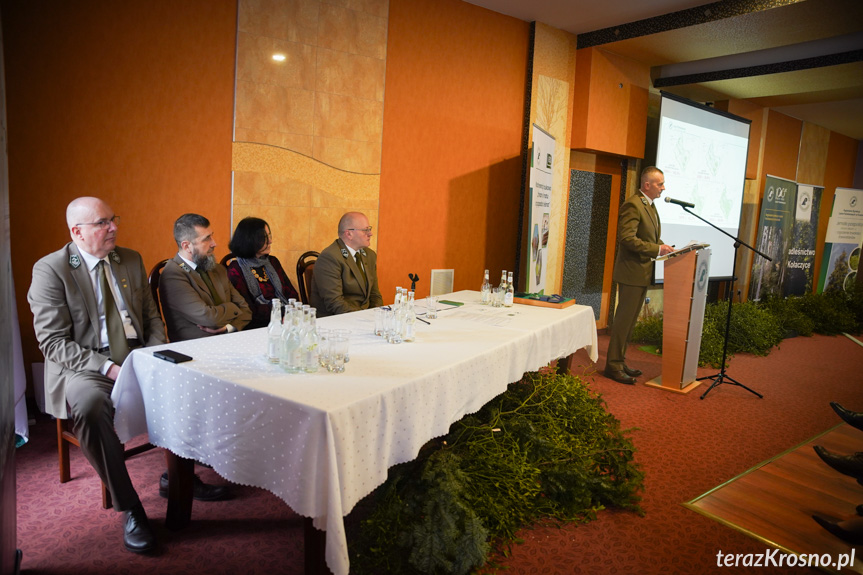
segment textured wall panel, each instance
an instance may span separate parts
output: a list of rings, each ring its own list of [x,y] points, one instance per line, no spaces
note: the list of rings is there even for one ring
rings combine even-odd
[[[599,174],[576,170],[571,170],[569,204],[565,250],[562,295],[576,298],[578,304],[592,306],[595,319],[599,319],[602,295],[603,279],[612,177],[606,174]]]

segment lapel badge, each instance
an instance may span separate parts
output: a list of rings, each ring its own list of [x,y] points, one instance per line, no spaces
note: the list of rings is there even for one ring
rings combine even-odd
[[[188,273],[191,273],[192,271],[190,267],[184,262],[180,264],[180,268]]]
[[[361,248],[359,251],[362,257],[366,257],[366,255],[367,255],[365,250]]]
[[[347,249],[346,248],[342,248],[341,251],[341,253],[345,259],[349,257],[349,253]]]
[[[121,263],[121,259],[119,255],[116,251],[111,251],[109,254],[111,260],[118,264]]]
[[[73,269],[77,269],[81,265],[81,261],[78,255],[76,254],[71,254],[69,260],[69,264]]]
[[[647,199],[643,197],[640,199],[644,206],[648,206],[649,205]]]

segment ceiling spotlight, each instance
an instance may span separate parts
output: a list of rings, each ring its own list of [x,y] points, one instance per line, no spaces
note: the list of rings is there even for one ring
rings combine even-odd
[[[286,60],[286,56],[284,54],[276,53],[278,54],[273,54],[272,59],[279,62],[282,62]]]

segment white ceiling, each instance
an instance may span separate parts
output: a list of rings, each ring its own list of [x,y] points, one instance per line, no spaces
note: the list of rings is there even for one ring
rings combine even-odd
[[[653,79],[671,77],[670,84],[656,87],[651,91],[663,90],[701,102],[729,99],[744,99],[859,140],[863,140],[863,0],[727,0],[715,3],[701,0],[479,0],[465,0],[473,4],[529,22],[538,21],[580,36],[579,41],[589,38],[584,33],[610,31],[609,39],[591,45],[649,65]],[[656,17],[687,10],[670,22]],[[699,17],[713,13],[713,17],[691,25]],[[732,14],[720,19],[716,15],[730,8]],[[617,31],[623,39],[615,40]]]

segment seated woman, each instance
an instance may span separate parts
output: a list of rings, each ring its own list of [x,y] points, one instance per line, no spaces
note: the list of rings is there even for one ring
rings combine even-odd
[[[251,322],[244,329],[266,327],[269,323],[272,299],[280,299],[285,305],[289,298],[299,299],[298,294],[285,273],[278,259],[269,255],[272,243],[272,236],[267,222],[262,219],[254,217],[247,217],[239,222],[229,243],[229,248],[235,257],[228,262],[228,275],[231,282],[248,303],[253,315]]]

